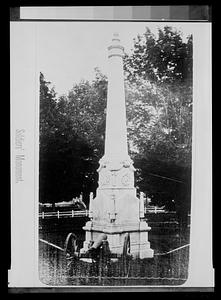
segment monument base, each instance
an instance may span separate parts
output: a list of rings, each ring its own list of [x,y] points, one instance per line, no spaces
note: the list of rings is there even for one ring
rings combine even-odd
[[[86,252],[91,241],[95,241],[101,233],[106,234],[110,249],[111,253],[122,255],[123,252],[124,240],[126,233],[129,233],[130,237],[130,253],[133,258],[152,258],[155,252],[150,248],[150,244],[148,240],[148,231],[151,229],[145,221],[140,221],[135,223],[119,224],[111,223],[107,224],[97,223],[89,220],[83,228],[86,232],[86,238],[81,252]]]

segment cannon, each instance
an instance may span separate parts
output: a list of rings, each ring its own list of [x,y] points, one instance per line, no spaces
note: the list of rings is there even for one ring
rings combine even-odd
[[[125,233],[124,241],[121,254],[115,253],[111,253],[109,246],[108,240],[107,239],[107,235],[103,233],[100,234],[95,241],[91,241],[86,252],[80,252],[79,241],[74,233],[69,233],[66,238],[64,246],[64,251],[66,256],[68,273],[71,274],[73,270],[77,264],[79,260],[90,262],[94,264],[100,276],[104,276],[108,274],[108,271],[112,260],[113,261],[120,260],[122,267],[123,274],[124,276],[128,275],[130,264],[132,257],[130,253],[130,237],[129,233]]]

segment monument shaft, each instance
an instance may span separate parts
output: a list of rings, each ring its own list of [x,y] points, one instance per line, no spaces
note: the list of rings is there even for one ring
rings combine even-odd
[[[112,160],[126,159],[128,156],[127,140],[126,117],[125,94],[124,87],[123,64],[123,47],[119,45],[120,40],[116,36],[113,40],[113,45],[108,48],[109,52],[108,58],[109,62],[108,84],[107,103],[106,131],[105,140],[105,156]]]

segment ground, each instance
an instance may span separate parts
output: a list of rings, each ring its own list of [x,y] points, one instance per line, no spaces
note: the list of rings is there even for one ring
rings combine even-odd
[[[152,222],[152,229],[149,235],[149,240],[153,249],[155,254],[154,258],[146,259],[129,259],[126,271],[124,270],[121,258],[116,261],[111,261],[107,269],[101,269],[95,264],[79,260],[73,262],[69,265],[64,252],[42,242],[39,242],[39,275],[42,282],[48,285],[101,285],[105,286],[134,285],[180,285],[184,283],[188,277],[189,247],[187,246],[181,249],[168,254],[164,254],[169,251],[184,245],[188,245],[189,241],[189,228],[186,228],[185,235],[181,235],[179,227],[176,222],[170,223],[171,217],[169,221],[165,221],[165,216],[161,215],[160,219],[164,221],[161,223]],[[81,229],[85,222],[84,218],[76,220],[58,220],[55,222],[45,222],[41,224],[41,229],[38,237],[52,243],[62,248],[64,247],[64,242],[68,232],[73,231],[77,236],[78,242],[82,245],[84,238],[84,231]]]

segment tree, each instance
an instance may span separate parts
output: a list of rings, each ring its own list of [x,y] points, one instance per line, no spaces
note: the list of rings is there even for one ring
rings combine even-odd
[[[39,188],[40,186],[39,194],[39,198],[40,202],[45,202],[51,198],[49,195],[51,191],[49,182],[51,179],[51,175],[48,176],[48,168],[49,170],[48,162],[50,155],[50,150],[48,154],[48,146],[53,138],[54,135],[57,129],[57,124],[56,95],[54,89],[50,87],[50,82],[45,81],[44,75],[40,72],[40,120],[39,131],[40,135],[39,140],[40,144],[39,149],[40,147],[39,160]],[[53,190],[52,192],[52,198],[53,196]]]
[[[92,83],[86,81],[82,81],[78,84],[75,84],[65,99],[66,103],[67,118],[70,122],[72,127],[70,132],[74,132],[79,137],[89,146],[91,150],[87,157],[84,159],[85,163],[85,170],[83,171],[82,184],[78,184],[82,192],[89,195],[90,192],[96,192],[98,177],[97,170],[99,166],[99,159],[103,156],[104,152],[105,121],[106,98],[107,92],[107,80],[105,76],[101,74],[99,70],[96,70],[96,76]]]
[[[54,90],[54,88],[50,88],[51,83],[46,81],[43,74],[40,71],[40,129],[40,136],[42,137],[43,134],[47,132],[49,134],[55,131],[56,129],[56,120],[57,116],[56,103],[56,94]]]
[[[105,124],[105,116],[104,111],[105,107],[106,79],[97,69],[95,80],[91,83],[84,81],[74,86],[67,96],[62,96],[57,99],[54,90],[50,88],[50,83],[45,81],[43,74],[40,74],[40,159],[39,168],[40,202],[56,202],[64,200],[69,200],[83,192],[83,195],[89,195],[89,192],[96,191],[97,183],[97,175],[98,161],[103,153],[103,143]]]
[[[137,37],[134,41],[134,51],[130,56],[126,54],[124,61],[126,74],[127,73],[128,80],[133,81],[140,77],[151,82],[166,83],[183,82],[192,80],[192,36],[188,36],[186,44],[183,40],[180,32],[169,26],[166,26],[162,29],[158,29],[158,37],[156,38],[151,32],[149,28],[146,28],[146,31],[143,36],[139,35]]]
[[[179,32],[170,27],[166,26],[163,30],[158,29],[158,37],[155,37],[148,28],[145,34],[136,38],[134,45],[133,53],[125,57],[125,73],[127,77],[126,90],[128,125],[128,136],[130,143],[130,148],[137,170],[136,183],[142,191],[146,192],[152,199],[153,203],[161,205],[165,203],[167,208],[172,209],[175,205],[181,220],[187,216],[187,212],[190,208],[191,155],[192,131],[192,36],[188,37],[186,42],[184,42]]]
[[[107,84],[107,79],[97,68],[96,70],[95,78],[91,84],[87,81],[81,81],[80,84],[75,84],[69,93],[66,99],[67,105],[68,116],[73,124],[73,128],[79,136],[84,138],[92,145],[96,148],[95,151],[100,158],[103,154],[104,148],[105,122],[106,110]]]

